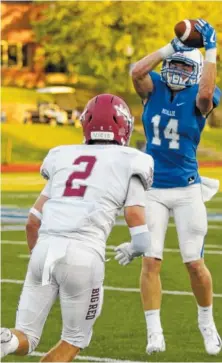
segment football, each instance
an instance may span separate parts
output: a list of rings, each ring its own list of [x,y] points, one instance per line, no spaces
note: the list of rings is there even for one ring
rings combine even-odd
[[[204,46],[203,43],[203,39],[201,34],[195,29],[195,25],[197,22],[197,20],[186,19],[184,20],[179,22],[175,25],[174,29],[175,35],[179,38],[182,43],[189,47],[200,48]]]

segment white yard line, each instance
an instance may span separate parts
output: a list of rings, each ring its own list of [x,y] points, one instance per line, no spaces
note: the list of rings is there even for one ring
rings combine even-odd
[[[217,255],[222,255],[222,251],[214,250],[213,251],[209,250],[204,250],[204,254]],[[181,251],[178,249],[164,249],[164,252],[169,253],[178,253]],[[29,259],[30,257],[30,255],[28,254],[18,254],[18,258],[25,259]],[[113,256],[117,253],[113,251],[107,251],[106,254],[106,256]]]
[[[210,244],[205,244],[205,248],[204,253],[207,254],[213,254],[218,255],[222,254],[222,251],[220,250],[215,250],[218,249],[222,249],[222,245]],[[27,242],[25,241],[18,241],[2,240],[1,243],[3,245],[27,245]],[[106,247],[107,253],[105,254],[110,256],[115,255],[115,252],[113,252],[114,248],[118,246],[112,245],[107,245]],[[166,248],[165,247],[164,252],[168,252],[177,253],[181,251],[178,249],[174,249]],[[29,255],[27,254],[19,254],[18,257],[21,258],[29,258]],[[208,248],[212,248],[214,250],[209,250]]]
[[[3,232],[6,231],[23,231],[25,230],[25,226],[20,224],[20,225],[13,224],[9,224],[7,225],[3,225],[1,229]],[[208,228],[208,229],[212,229],[221,230],[222,228],[222,226],[218,225],[210,225],[209,223]],[[126,225],[125,221],[117,220],[116,222],[116,226],[126,226]],[[169,223],[168,226],[171,227],[175,227],[175,224],[171,223]],[[20,221],[23,223],[24,223],[24,221]],[[17,220],[16,221],[17,223]]]
[[[138,288],[124,288],[120,287],[104,286],[104,289],[110,291],[130,292],[140,292],[140,289]],[[182,295],[193,296],[193,293],[191,292],[181,291],[177,291],[163,290],[163,294],[172,295]],[[24,282],[24,280],[5,279],[0,279],[1,283],[18,284],[23,284]],[[214,297],[222,298],[222,294],[213,294]]]
[[[210,201],[212,202],[222,202],[222,197],[216,197],[212,200]]]
[[[217,221],[220,222],[221,222],[222,218],[221,220],[221,211],[219,216],[215,215],[215,217],[212,217],[212,215],[208,215],[208,223]],[[117,219],[116,224],[117,225],[122,226],[126,226],[126,223],[124,219]],[[220,225],[214,225],[208,224],[208,229],[222,229],[222,226]],[[175,227],[175,224],[174,223],[170,223],[169,222],[168,227]]]
[[[219,244],[205,244],[204,246],[207,248],[214,248],[212,249],[217,248],[222,248],[222,244],[221,243]]]
[[[218,250],[212,250],[204,249],[204,254],[210,254],[221,255],[222,253],[222,251]],[[177,249],[168,248],[164,249],[164,252],[171,253],[176,253],[180,252],[180,249]]]
[[[122,360],[118,359],[106,358],[99,357],[87,356],[83,356],[79,355],[74,359],[87,362],[113,362],[130,363],[142,363],[141,361]],[[31,356],[35,356],[40,357],[46,354],[41,352],[35,351],[30,354]],[[143,361],[143,363],[146,363],[146,362]]]
[[[1,243],[3,245],[27,245],[27,242],[25,241],[16,241],[2,240]]]
[[[118,359],[108,358],[97,357],[89,356],[83,356],[79,355],[74,359],[88,362],[113,362],[130,363],[143,363],[140,361],[122,360]],[[33,356],[37,356],[40,357],[46,354],[46,353],[37,352],[33,352],[29,355]],[[147,362],[142,362],[145,363]]]
[[[210,250],[204,249],[204,254],[222,255],[222,251],[220,250]],[[178,253],[181,251],[178,249],[172,249],[167,248],[163,250],[165,251],[163,252],[170,253]],[[105,255],[110,256],[115,255],[115,252],[109,251],[105,253],[107,254]],[[30,256],[28,255],[18,255],[19,258],[27,258]]]
[[[18,209],[21,207],[18,205],[6,204],[2,204],[1,208],[4,209],[4,208],[8,208],[13,209],[11,208]]]
[[[25,230],[25,226],[23,225],[4,225],[1,227],[1,231],[23,231]]]
[[[2,240],[0,243],[4,245],[27,245],[27,242],[25,241],[16,241],[6,240]],[[205,244],[205,248],[211,248],[215,249],[217,248],[222,249],[222,244]],[[106,248],[108,250],[115,250],[113,249],[118,246],[113,245],[107,245]]]
[[[15,199],[13,198],[24,199],[31,198],[39,196],[39,193],[38,192],[34,193],[30,193],[24,194],[18,192],[18,193],[2,192],[2,198],[11,198]]]

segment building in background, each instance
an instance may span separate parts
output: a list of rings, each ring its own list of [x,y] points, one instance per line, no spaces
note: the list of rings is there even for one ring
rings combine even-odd
[[[30,88],[42,87],[46,84],[60,83],[66,83],[67,79],[65,73],[66,69],[64,64],[58,65],[48,64],[45,67],[44,60],[44,51],[40,44],[36,43],[35,35],[32,28],[32,22],[37,20],[41,16],[41,11],[51,3],[39,3],[31,1],[1,1],[1,28],[2,32],[1,43],[1,70],[2,84],[6,86],[16,86]]]

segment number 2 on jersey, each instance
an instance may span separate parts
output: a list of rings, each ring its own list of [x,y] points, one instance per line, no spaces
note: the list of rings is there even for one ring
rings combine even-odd
[[[74,160],[73,165],[79,165],[82,163],[86,163],[85,170],[83,171],[75,171],[69,175],[69,176],[66,182],[66,187],[64,191],[63,196],[71,196],[84,197],[87,187],[88,186],[81,185],[74,187],[72,186],[72,182],[76,179],[83,180],[87,179],[90,176],[96,162],[96,157],[94,156],[81,156]]]
[[[171,118],[168,123],[165,129],[164,130],[164,137],[171,140],[169,143],[169,148],[172,149],[179,149],[179,144],[178,139],[179,141],[180,137],[178,133],[178,120],[176,119]],[[160,147],[161,143],[161,140],[159,136],[159,126],[161,118],[161,116],[160,115],[156,115],[154,116],[153,116],[151,121],[153,124],[153,128],[154,136],[152,139],[152,144],[159,145]]]

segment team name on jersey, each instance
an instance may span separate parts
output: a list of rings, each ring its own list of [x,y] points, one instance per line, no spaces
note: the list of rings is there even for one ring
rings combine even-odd
[[[164,107],[161,112],[163,114],[170,116],[175,116],[175,111],[165,109]]]

